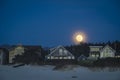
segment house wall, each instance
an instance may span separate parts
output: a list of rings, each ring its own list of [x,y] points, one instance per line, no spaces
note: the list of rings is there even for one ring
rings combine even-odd
[[[89,57],[94,58],[96,59],[100,57],[100,51],[102,48],[102,46],[89,46],[90,50]]]
[[[104,49],[100,54],[100,58],[113,57],[115,56],[114,50],[113,52],[111,49],[107,47],[107,48]]]
[[[90,51],[99,51],[101,49],[97,48],[93,47],[95,48],[90,48]]]
[[[17,47],[9,52],[9,63],[12,63],[13,62],[13,58],[15,58],[15,55],[22,55],[24,52],[24,47],[20,46]]]
[[[53,56],[49,56],[49,57],[46,58],[49,59],[75,59],[75,57],[73,56],[69,56],[63,57],[59,56],[57,57]]]
[[[102,48],[102,46],[90,46],[90,52],[92,52],[96,51],[96,52],[101,50]]]
[[[8,58],[9,54],[9,51],[8,50],[4,48],[0,48],[0,64],[5,65],[3,64],[8,64],[8,62],[9,56]]]
[[[93,57],[98,58],[99,56],[99,54],[90,54],[90,57]]]
[[[0,64],[3,64],[3,52],[4,51],[0,50]]]
[[[63,60],[68,59],[68,60],[72,59],[71,60],[76,58],[68,51],[64,48],[62,47],[58,47],[49,53],[52,55],[49,55],[45,58],[53,60],[54,59],[62,59],[60,60],[65,59]]]

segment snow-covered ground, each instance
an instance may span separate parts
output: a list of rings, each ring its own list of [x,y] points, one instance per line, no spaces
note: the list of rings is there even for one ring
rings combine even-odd
[[[74,66],[72,65],[66,66],[60,69],[54,69],[54,66],[47,65],[43,66],[29,66],[31,65],[27,66],[27,65],[15,68],[14,68],[11,66],[6,66],[0,65],[0,80],[120,80],[120,70],[118,70],[114,71],[114,69],[110,70],[112,69],[107,68],[101,71],[101,68],[100,70],[98,69],[92,68],[94,69],[89,69],[84,67],[78,66]]]

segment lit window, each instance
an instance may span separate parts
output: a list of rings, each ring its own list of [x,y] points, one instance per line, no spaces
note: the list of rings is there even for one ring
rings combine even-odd
[[[75,59],[73,56],[72,59]]]
[[[59,58],[62,59],[62,57]]]
[[[69,56],[68,59],[71,59],[71,56]]]
[[[97,57],[99,57],[98,53],[96,56]]]
[[[92,57],[94,57],[96,56],[92,54]]]
[[[51,55],[51,59],[54,59],[53,55],[52,57]]]
[[[64,57],[64,59],[67,59],[67,57]]]
[[[50,57],[46,57],[49,59],[50,59]]]
[[[64,50],[64,54],[67,55],[67,50]]]
[[[59,49],[59,54],[62,55],[63,51],[62,49]]]
[[[58,57],[55,57],[55,59],[58,59]]]

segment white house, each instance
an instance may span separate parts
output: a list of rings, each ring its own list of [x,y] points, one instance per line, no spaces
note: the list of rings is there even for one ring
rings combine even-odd
[[[116,51],[108,45],[106,45],[100,52],[100,58],[113,57],[115,57],[115,53]]]
[[[90,50],[89,57],[92,58],[96,59],[99,58],[104,58],[111,57],[115,57],[115,52],[117,52],[108,45],[104,46],[106,47],[100,46],[89,46]]]
[[[90,49],[89,58],[93,58],[96,59],[100,57],[100,51],[102,50],[103,46],[89,46]]]
[[[21,45],[17,45],[19,46],[16,46],[9,50],[9,63],[13,63],[13,59],[14,59],[16,55],[22,55],[24,52],[24,47]]]
[[[46,56],[46,59],[50,60],[61,59],[65,59],[66,60],[67,59],[72,60],[76,59],[75,58],[72,53],[71,53],[66,49],[62,46],[60,46],[50,49],[50,54]]]

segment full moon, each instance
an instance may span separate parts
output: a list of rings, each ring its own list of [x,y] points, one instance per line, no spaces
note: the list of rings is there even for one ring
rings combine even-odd
[[[86,42],[86,37],[85,33],[81,32],[75,32],[73,35],[73,40],[75,44],[80,44],[82,42]]]
[[[76,41],[78,42],[82,42],[83,40],[83,36],[79,34],[76,36]]]

